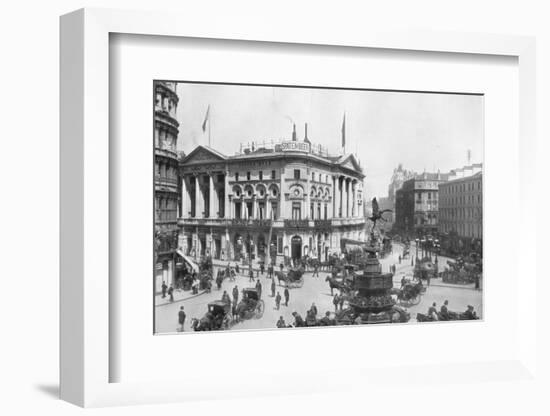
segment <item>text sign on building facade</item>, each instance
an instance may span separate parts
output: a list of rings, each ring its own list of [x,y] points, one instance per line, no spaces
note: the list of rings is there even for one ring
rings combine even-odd
[[[296,151],[309,153],[310,151],[310,144],[306,142],[288,141],[284,141],[286,142],[282,142],[280,146],[282,151]]]

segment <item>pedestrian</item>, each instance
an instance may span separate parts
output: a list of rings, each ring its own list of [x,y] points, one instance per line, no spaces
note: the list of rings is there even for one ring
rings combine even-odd
[[[170,298],[170,302],[173,302],[174,300],[173,294],[174,290],[171,284],[168,290],[168,294]]]
[[[335,312],[339,311],[338,310],[338,306],[340,301],[339,297],[340,296],[336,293],[333,298],[333,303],[335,308]]]
[[[275,296],[276,286],[274,279],[272,279],[271,286],[272,297],[274,297]]]
[[[285,287],[284,293],[285,301],[285,306],[289,306],[288,305],[290,294],[288,288]]]
[[[252,268],[249,268],[249,282],[253,282],[255,281],[254,276],[254,274]]]
[[[283,263],[280,263],[280,271],[283,272],[284,267]]]
[[[260,266],[260,272],[262,276],[263,276],[265,269],[264,263],[261,263]]]
[[[339,298],[339,306],[341,311],[343,310],[343,306],[345,298],[343,295],[340,295]]]
[[[286,328],[286,324],[282,316],[280,316],[279,320],[278,320],[276,325],[278,329],[279,328]]]
[[[262,286],[260,281],[258,278],[258,280],[255,287],[256,287],[256,288],[258,292],[258,298],[261,298],[262,288]]]
[[[162,298],[165,298],[166,296],[167,288],[168,288],[164,280],[161,287],[162,289]]]
[[[221,301],[227,304],[231,304],[231,300],[227,292],[228,291],[224,291],[223,295],[222,296]]]
[[[182,306],[181,305],[180,310],[178,313],[178,322],[180,326],[180,331],[183,332],[184,330],[184,325],[186,317],[186,315],[184,311],[184,307]]]
[[[312,303],[310,310],[312,316],[315,317],[317,316],[318,312],[318,310],[315,304],[316,303]]]
[[[434,301],[432,305],[429,309],[427,314],[432,320],[437,321],[438,319],[436,304]]]
[[[274,269],[273,264],[270,264],[268,267],[268,278],[273,279]]]
[[[449,301],[447,300],[445,300],[443,305],[441,306],[440,313],[441,320],[443,320],[448,321],[450,318],[449,310],[448,309],[448,305]]]
[[[239,292],[237,284],[233,289],[232,294],[233,298],[233,302],[236,304],[238,302]]]
[[[316,263],[315,262],[314,268],[313,277],[319,277],[319,272],[318,274],[319,269],[319,265]]]
[[[277,294],[275,298],[276,308],[278,311],[280,308],[281,296],[279,292],[277,292]]]
[[[301,316],[295,310],[292,314],[294,318],[295,321],[294,324],[295,327],[303,327],[305,326],[305,322]]]
[[[236,273],[239,274],[240,272],[239,264],[237,263],[236,262],[235,267]]]

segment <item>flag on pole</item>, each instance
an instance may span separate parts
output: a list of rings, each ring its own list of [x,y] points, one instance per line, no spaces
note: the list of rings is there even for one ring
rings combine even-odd
[[[209,117],[210,105],[209,105],[206,112],[204,120],[202,124],[202,129],[203,133],[206,132],[207,121],[208,123],[209,121]]]
[[[342,125],[341,131],[342,135],[342,146],[345,150],[345,145],[346,141],[345,139],[346,121],[346,117],[345,113],[344,113]]]

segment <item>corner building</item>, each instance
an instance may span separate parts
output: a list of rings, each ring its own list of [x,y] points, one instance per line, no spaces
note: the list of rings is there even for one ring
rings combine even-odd
[[[331,156],[320,146],[311,144],[307,138],[297,142],[295,131],[291,140],[250,143],[242,146],[235,155],[228,156],[206,146],[199,146],[180,162],[181,192],[182,198],[179,222],[180,232],[178,244],[183,253],[192,257],[211,255],[216,259],[236,261],[249,260],[274,261],[278,264],[306,256],[312,256],[325,260],[330,253],[340,251],[340,237],[365,238],[365,225],[363,195],[363,181],[365,176],[354,155]]]
[[[178,228],[177,223],[177,212],[179,195],[178,182],[178,164],[177,143],[179,124],[176,119],[176,110],[179,100],[175,90],[175,83],[157,81],[154,85],[155,102],[154,107],[155,118],[154,123],[154,151],[155,173],[154,181],[155,217],[155,291],[160,292],[163,280],[167,285],[173,284],[175,275],[175,256],[177,245]]]

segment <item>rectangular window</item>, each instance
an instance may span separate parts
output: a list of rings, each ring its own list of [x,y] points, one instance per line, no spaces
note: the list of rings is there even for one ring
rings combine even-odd
[[[278,206],[277,202],[271,202],[272,218],[274,220],[278,219],[279,215],[278,210]]]
[[[235,218],[237,219],[241,219],[241,202],[236,202],[235,205]]]
[[[311,203],[310,206],[310,218],[313,219],[314,219],[314,203]]]
[[[315,181],[315,172],[312,172],[312,181]]]
[[[263,171],[259,171],[259,179],[260,181],[263,180]]]
[[[324,219],[327,220],[328,218],[328,208],[326,203],[324,206]]]
[[[278,236],[277,239],[277,253],[279,254],[283,254],[283,238],[282,236]]]
[[[239,180],[239,173],[235,173],[235,181],[238,182]]]
[[[294,172],[294,179],[300,179],[300,171],[299,169],[295,169]]]
[[[252,202],[248,202],[246,203],[247,217],[250,218],[254,218],[253,208],[253,204]]]
[[[294,202],[292,205],[292,219],[295,220],[300,220],[301,218],[301,203],[297,202]]]
[[[274,180],[276,179],[276,172],[277,171],[273,170],[271,172],[271,179]]]
[[[264,219],[265,217],[265,202],[260,202],[258,205],[258,209],[259,219]]]
[[[251,174],[249,170],[246,174],[248,182],[250,180],[251,176]]]
[[[219,183],[223,183],[225,178],[225,175],[221,174],[217,175],[217,182]]]

